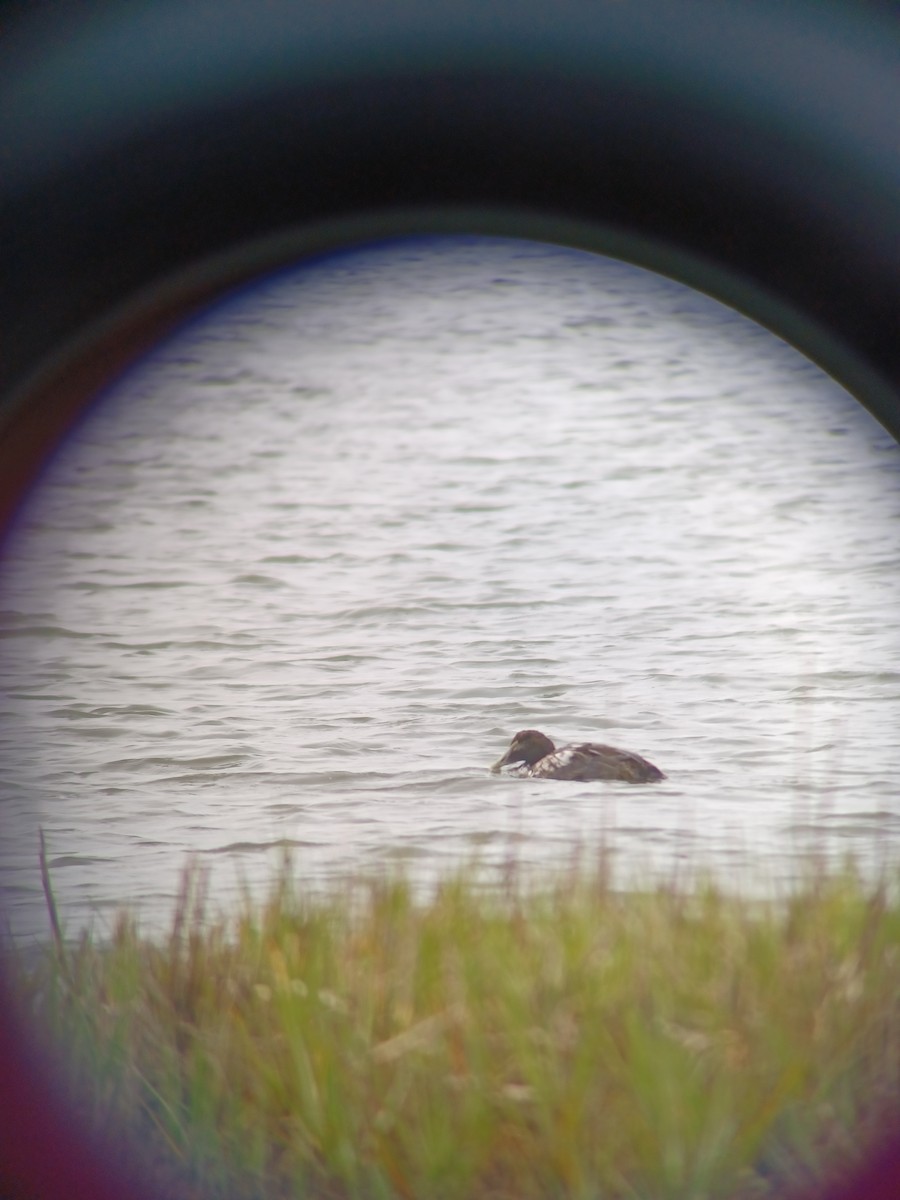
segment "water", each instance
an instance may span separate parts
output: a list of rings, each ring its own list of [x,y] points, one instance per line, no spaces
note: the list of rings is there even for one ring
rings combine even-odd
[[[45,474],[8,544],[0,584],[2,610],[2,909],[19,937],[47,936],[37,863],[37,826],[44,827],[58,900],[69,932],[107,920],[121,902],[138,906],[145,929],[165,923],[188,855],[210,867],[214,900],[227,908],[242,882],[262,888],[288,843],[296,872],[311,885],[402,861],[423,882],[476,852],[486,863],[563,864],[604,844],[624,875],[644,879],[703,863],[727,880],[788,881],[811,848],[827,862],[850,852],[873,869],[897,858],[899,836],[900,473],[896,443],[850,397],[792,349],[712,300],[620,263],[551,246],[472,238],[407,241],[328,260],[278,279],[182,332],[98,405]],[[670,776],[655,787],[503,779],[486,774],[516,729],[534,725],[561,740],[601,740],[641,752]]]

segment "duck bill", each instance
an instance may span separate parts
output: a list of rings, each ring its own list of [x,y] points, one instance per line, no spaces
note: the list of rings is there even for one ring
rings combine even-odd
[[[511,748],[505,752],[503,756],[494,763],[489,769],[490,773],[500,773],[503,767],[511,764],[516,761],[520,761],[514,755]]]

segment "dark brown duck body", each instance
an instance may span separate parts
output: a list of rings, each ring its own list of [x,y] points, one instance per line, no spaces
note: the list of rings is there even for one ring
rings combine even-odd
[[[515,734],[507,751],[490,769],[495,774],[505,766],[513,767],[516,774],[532,777],[580,781],[617,780],[635,783],[659,781],[667,777],[657,767],[639,755],[632,752],[596,743],[570,745],[557,749],[549,737],[536,730],[524,730]]]

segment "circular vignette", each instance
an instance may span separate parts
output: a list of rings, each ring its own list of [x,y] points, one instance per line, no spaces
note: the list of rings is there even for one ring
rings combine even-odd
[[[21,5],[0,40],[0,394],[0,499],[6,524],[41,465],[92,398],[165,333],[224,291],[291,261],[395,234],[463,231],[543,238],[625,258],[709,292],[784,337],[834,376],[898,436],[900,380],[900,155],[900,78],[896,72],[899,27],[877,9],[822,0],[748,5],[737,0],[584,0],[426,3],[339,0],[329,3],[160,0],[152,5],[55,6],[33,16]],[[115,1196],[126,1191],[116,1165],[75,1130],[9,994],[4,994],[2,1161],[10,1195]],[[827,1196],[895,1196],[900,1182],[900,1149],[889,1145],[853,1179],[829,1188]]]

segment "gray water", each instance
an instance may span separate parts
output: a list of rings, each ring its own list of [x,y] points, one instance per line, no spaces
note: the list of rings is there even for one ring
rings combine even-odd
[[[147,929],[166,922],[188,856],[210,867],[213,899],[226,909],[243,885],[261,889],[290,845],[294,872],[311,886],[399,863],[424,883],[475,854],[488,866],[515,858],[527,867],[565,865],[604,846],[623,876],[641,881],[702,865],[727,881],[781,886],[815,853],[824,865],[851,852],[868,870],[896,860],[900,834],[900,519],[900,465],[896,443],[852,398],[793,349],[718,303],[632,266],[557,247],[476,238],[404,241],[322,261],[233,300],[162,347],[96,407],[43,476],[8,544],[0,578],[2,730],[0,902],[17,935],[47,934],[37,863],[37,827],[44,827],[58,901],[69,933],[89,924],[103,929],[120,903],[136,906]],[[669,775],[662,785],[498,779],[485,771],[517,729],[532,725],[560,740],[601,740],[643,753]]]

